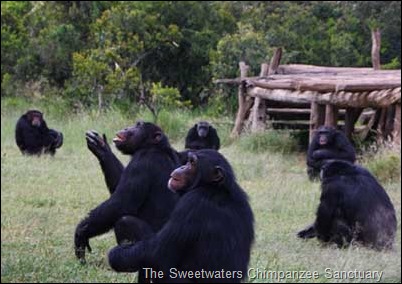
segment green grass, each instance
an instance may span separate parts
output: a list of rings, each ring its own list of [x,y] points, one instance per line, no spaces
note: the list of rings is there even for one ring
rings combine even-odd
[[[20,114],[33,105],[25,102],[2,101],[1,114],[1,282],[135,282],[135,274],[121,274],[113,272],[107,265],[106,253],[115,243],[114,235],[110,233],[90,240],[93,252],[87,256],[88,264],[82,267],[75,258],[73,248],[73,236],[75,227],[88,211],[109,197],[98,162],[86,148],[84,134],[87,129],[96,129],[107,134],[110,141],[116,131],[127,125],[132,124],[135,119],[147,115],[142,111],[129,118],[115,110],[100,116],[96,114],[66,114],[40,104],[35,106],[46,110],[46,117],[49,126],[64,131],[65,143],[55,157],[26,157],[21,155],[14,142],[14,125]],[[309,182],[305,170],[305,158],[303,153],[284,154],[276,149],[265,151],[258,148],[256,152],[245,147],[242,141],[229,144],[230,118],[213,119],[223,140],[222,152],[233,165],[239,182],[249,195],[256,219],[256,238],[249,267],[277,271],[300,270],[318,271],[321,277],[313,282],[334,282],[324,277],[324,269],[329,268],[336,270],[379,270],[385,272],[381,282],[401,282],[401,185],[400,178],[383,184],[396,207],[398,219],[398,231],[395,251],[379,252],[357,247],[341,250],[320,245],[316,240],[302,241],[295,237],[295,233],[313,220],[320,193],[319,184]],[[173,139],[173,144],[178,150],[183,147],[186,129],[198,120],[207,118],[201,114],[195,115],[188,112],[160,115],[161,123]],[[256,279],[251,282],[277,282],[273,279]],[[311,282],[313,281],[288,279],[281,282]],[[129,159],[118,154],[125,163]],[[349,280],[336,280],[336,282],[349,282]],[[359,280],[350,280],[356,282],[366,282]]]

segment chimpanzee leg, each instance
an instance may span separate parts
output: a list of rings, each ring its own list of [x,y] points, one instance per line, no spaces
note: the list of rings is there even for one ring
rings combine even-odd
[[[134,242],[146,239],[153,235],[154,233],[150,226],[144,221],[136,217],[132,216],[123,216],[115,225],[114,229],[118,245],[127,244],[134,243]],[[145,269],[140,269],[138,272],[138,283],[151,283],[149,278],[146,278]]]
[[[353,234],[352,230],[344,221],[340,220],[336,220],[334,223],[332,228],[333,236],[331,241],[337,244],[339,248],[341,248],[349,245],[353,238]]]
[[[124,216],[117,221],[114,227],[117,242],[120,246],[122,244],[133,243],[137,241],[146,239],[153,235],[154,233],[151,227],[144,221],[136,217],[132,216]]]

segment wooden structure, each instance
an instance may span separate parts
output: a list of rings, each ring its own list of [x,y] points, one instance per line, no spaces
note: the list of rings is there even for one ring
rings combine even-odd
[[[305,65],[279,65],[281,54],[281,49],[277,49],[270,63],[261,65],[261,72],[259,77],[247,77],[248,66],[244,62],[240,63],[240,78],[232,79],[220,79],[215,83],[239,85],[238,93],[239,107],[232,136],[238,136],[248,120],[252,132],[259,131],[270,127],[279,128],[278,124],[287,125],[280,118],[286,118],[289,128],[310,128],[310,138],[314,132],[321,124],[340,128],[339,120],[345,120],[342,128],[350,139],[355,130],[355,124],[360,119],[363,125],[360,130],[364,137],[370,129],[375,129],[383,137],[391,137],[400,144],[401,134],[400,128],[401,110],[401,70],[374,70],[370,68],[350,68],[328,67]],[[373,110],[384,109],[380,112]]]

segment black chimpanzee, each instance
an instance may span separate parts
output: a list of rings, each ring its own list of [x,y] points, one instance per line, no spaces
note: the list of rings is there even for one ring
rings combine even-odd
[[[386,192],[373,176],[365,169],[346,161],[336,160],[325,164],[322,169],[322,192],[315,222],[313,225],[298,233],[299,238],[311,238],[316,237],[324,242],[336,243],[340,247],[346,246],[354,241],[379,250],[392,248],[396,231],[396,218],[394,208]]]
[[[23,154],[36,155],[40,155],[43,153],[48,153],[54,156],[56,149],[61,147],[63,143],[63,137],[62,133],[52,129],[48,128],[43,116],[42,112],[35,110],[29,110],[20,117],[16,125],[15,137],[17,145]]]
[[[220,140],[218,136],[215,128],[206,121],[201,121],[196,124],[189,130],[185,140],[185,148],[194,150],[203,149],[212,149],[219,150],[220,146]]]
[[[356,159],[355,149],[343,132],[339,131],[332,127],[322,126],[316,132],[312,141],[309,146],[307,156],[307,171],[308,175],[311,180],[317,179],[319,174],[322,166],[326,161],[335,159],[340,160],[345,160],[354,163]]]
[[[169,189],[182,195],[168,221],[159,232],[145,240],[132,245],[116,247],[109,252],[109,263],[115,271],[134,272],[141,267],[151,268],[164,274],[161,278],[154,276],[153,281],[181,283],[196,282],[202,283],[209,282],[238,283],[246,276],[247,268],[249,262],[251,246],[254,238],[253,215],[246,194],[237,183],[231,167],[224,157],[214,150],[201,150],[188,153],[188,163],[173,171],[169,183]],[[180,278],[176,278],[178,270],[187,275]],[[203,275],[197,279],[193,278],[196,273]],[[142,222],[137,226],[145,226]]]
[[[128,241],[135,241],[130,237],[132,232],[137,228],[130,228],[136,224],[132,224],[131,219],[138,219],[147,223],[148,229],[157,232],[167,220],[177,201],[177,196],[167,189],[167,184],[171,171],[175,169],[179,164],[177,152],[172,149],[167,138],[160,128],[154,124],[140,121],[133,126],[121,130],[113,140],[116,146],[123,154],[132,155],[132,159],[125,169],[118,159],[114,155],[107,144],[105,135],[102,140],[96,133],[92,132],[87,133],[88,146],[100,161],[105,176],[106,182],[111,194],[110,198],[91,211],[88,216],[78,224],[75,234],[75,254],[81,261],[85,263],[85,249],[89,248],[89,239],[102,234],[114,228],[118,244]]]

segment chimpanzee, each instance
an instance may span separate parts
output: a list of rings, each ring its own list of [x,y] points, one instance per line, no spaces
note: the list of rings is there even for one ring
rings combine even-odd
[[[340,247],[346,246],[354,241],[379,250],[392,248],[396,231],[396,217],[394,208],[386,192],[373,176],[365,169],[346,161],[335,160],[326,163],[323,167],[321,172],[322,180],[322,191],[320,199],[320,204],[317,211],[315,223],[306,229],[299,232],[298,235],[301,238],[311,238],[316,237],[324,242],[336,243]]]
[[[54,156],[56,149],[61,147],[63,143],[63,137],[62,133],[52,129],[49,129],[43,117],[43,113],[37,110],[29,110],[20,117],[16,125],[16,129],[15,133],[16,143],[20,150],[23,154],[36,155],[40,155],[43,153],[48,153]]]
[[[181,196],[168,221],[158,233],[153,235],[145,240],[131,245],[114,247],[109,253],[109,263],[114,270],[124,272],[135,272],[141,267],[147,267],[163,273],[163,277],[153,278],[154,282],[209,282],[238,283],[245,277],[250,257],[251,246],[254,238],[253,215],[246,194],[237,183],[231,167],[224,157],[215,150],[207,149],[189,153],[187,163],[173,171],[168,185],[170,190],[176,192]],[[176,278],[176,271],[187,273],[188,277]],[[203,275],[197,279],[191,278],[191,273],[199,273]],[[144,226],[142,222],[137,227]]]
[[[89,248],[89,239],[107,232],[111,229],[115,229],[116,238],[118,243],[135,241],[130,238],[133,224],[129,221],[134,218],[146,222],[149,230],[156,233],[167,220],[177,201],[177,196],[167,189],[167,184],[171,171],[175,169],[179,164],[177,152],[171,148],[168,139],[159,127],[151,123],[139,121],[134,125],[119,131],[113,141],[118,149],[124,154],[133,156],[126,169],[114,155],[107,144],[105,135],[102,140],[95,132],[87,132],[88,147],[97,157],[100,161],[111,196],[90,212],[88,216],[78,224],[75,234],[75,254],[84,264],[85,260],[85,249]]]
[[[343,132],[339,131],[332,127],[322,126],[317,131],[312,141],[309,146],[307,156],[307,171],[308,175],[311,180],[317,179],[319,174],[322,166],[327,160],[331,160],[335,159],[340,160],[345,160],[354,163],[356,159],[355,149]]]
[[[220,146],[220,140],[218,136],[215,128],[206,121],[201,121],[196,124],[189,130],[185,140],[185,148],[194,150],[203,149],[212,149],[219,150]]]

